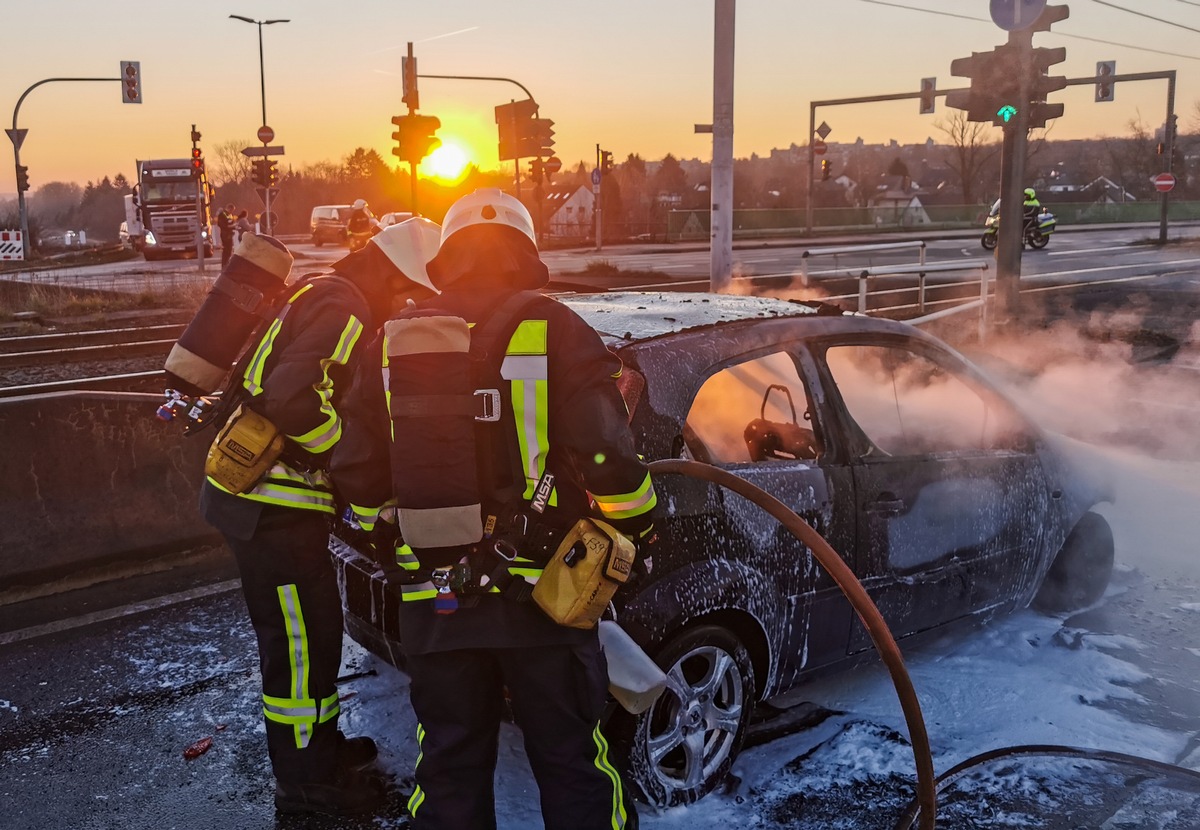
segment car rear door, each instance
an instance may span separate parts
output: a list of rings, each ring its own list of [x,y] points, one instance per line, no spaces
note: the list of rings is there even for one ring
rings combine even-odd
[[[857,524],[857,571],[897,638],[1010,603],[1028,580],[1028,569],[1035,566],[1051,499],[1030,428],[1012,406],[973,376],[953,356],[925,341],[893,337],[867,342],[859,339],[823,342],[820,360],[832,383],[851,445]],[[864,627],[855,619],[851,635],[850,653],[871,645]]]

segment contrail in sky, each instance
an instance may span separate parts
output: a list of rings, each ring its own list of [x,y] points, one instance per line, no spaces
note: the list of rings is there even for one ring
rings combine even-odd
[[[416,42],[425,43],[441,39],[476,30],[480,28],[479,26],[475,26],[466,28],[439,35],[433,36]],[[387,47],[367,53],[367,55],[373,55],[405,48],[407,47],[403,45],[395,45],[397,46]]]

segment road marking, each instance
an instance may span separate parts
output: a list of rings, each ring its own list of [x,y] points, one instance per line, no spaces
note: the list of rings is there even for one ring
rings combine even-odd
[[[161,608],[204,597],[211,596],[239,589],[242,581],[234,579],[163,596],[116,608],[108,609],[0,634],[0,646],[23,641],[50,634],[71,630],[101,622]]]
[[[1048,252],[1047,256],[1055,256],[1072,255],[1116,251],[1125,251],[1129,253],[1142,253],[1126,245],[1115,246],[1099,248],[1057,251]]]
[[[1145,267],[1144,263],[1117,265],[1049,272],[1037,274],[1022,275],[1022,279],[1040,279],[1061,276],[1095,273],[1117,270],[1126,270],[1132,268]],[[1200,263],[1200,258],[1191,258],[1193,259],[1178,260],[1154,263],[1154,267],[1162,267],[1184,265],[1192,265]]]

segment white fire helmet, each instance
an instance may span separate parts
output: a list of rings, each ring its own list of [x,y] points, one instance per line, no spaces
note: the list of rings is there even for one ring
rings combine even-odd
[[[424,217],[415,217],[393,225],[387,226],[370,238],[369,244],[375,244],[402,273],[412,282],[439,293],[428,276],[426,265],[437,253],[443,231],[438,224]]]
[[[519,200],[497,188],[482,188],[462,197],[452,204],[443,219],[441,235],[441,246],[456,232],[472,225],[502,225],[511,227],[521,232],[537,245],[536,235],[531,214]]]
[[[365,200],[360,198],[355,200],[352,205],[352,208],[356,210],[361,210],[366,208],[367,204]]]

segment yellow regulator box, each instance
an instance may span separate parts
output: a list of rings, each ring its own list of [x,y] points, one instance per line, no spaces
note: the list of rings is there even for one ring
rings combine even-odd
[[[556,623],[573,628],[590,629],[595,626],[617,590],[628,580],[635,560],[636,550],[633,542],[606,523],[586,518],[580,520],[570,529],[545,567],[532,592],[533,599]]]
[[[239,406],[219,432],[209,449],[205,465],[205,473],[229,492],[240,494],[249,491],[260,481],[283,451],[285,438],[269,420],[244,406]]]

